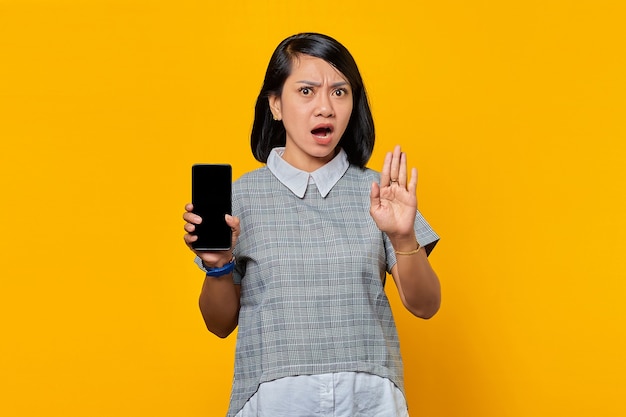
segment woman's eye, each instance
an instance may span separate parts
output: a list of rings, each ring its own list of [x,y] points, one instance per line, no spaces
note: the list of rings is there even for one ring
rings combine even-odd
[[[312,91],[309,87],[301,87],[300,90],[301,94],[305,95],[309,95],[313,92]]]
[[[334,91],[334,95],[338,97],[341,97],[347,94],[347,91],[344,89],[339,89]]]

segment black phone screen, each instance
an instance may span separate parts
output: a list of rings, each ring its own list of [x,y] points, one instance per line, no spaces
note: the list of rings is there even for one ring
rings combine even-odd
[[[231,214],[232,208],[231,192],[232,180],[232,167],[227,164],[194,164],[192,168],[192,196],[193,212],[202,218],[202,223],[196,226],[194,234],[198,236],[197,240],[191,244],[195,250],[228,250],[231,245],[231,229],[225,221],[225,214]]]

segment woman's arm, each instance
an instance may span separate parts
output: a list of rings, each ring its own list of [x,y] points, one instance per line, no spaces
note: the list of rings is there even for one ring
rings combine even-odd
[[[414,226],[417,210],[416,188],[417,184],[417,171],[414,167],[411,171],[410,181],[407,181],[407,166],[406,155],[402,152],[400,147],[396,146],[393,152],[389,152],[386,156],[381,175],[380,184],[373,183],[370,196],[371,202],[370,213],[380,230],[387,234],[396,252],[397,263],[392,268],[391,272],[404,305],[413,314],[422,318],[430,318],[439,310],[441,294],[439,279],[429,263],[424,249],[419,249],[414,230]]]
[[[441,300],[441,291],[439,279],[431,266],[424,249],[420,248],[416,253],[411,253],[418,247],[414,237],[406,239],[405,243],[401,243],[397,241],[391,243],[396,251],[402,252],[411,254],[396,254],[397,262],[392,268],[391,273],[404,306],[415,316],[426,319],[430,318],[436,314],[439,309]]]
[[[199,306],[206,325],[207,329],[219,337],[224,338],[231,334],[233,330],[237,327],[240,304],[240,285],[233,284],[233,277],[231,272],[229,274],[217,277],[206,276],[199,299]]]
[[[233,284],[233,272],[218,277],[206,276],[199,299],[199,306],[206,325],[209,331],[221,338],[225,338],[237,327],[240,304],[240,285]],[[193,249],[192,244],[198,237],[193,234],[196,225],[201,223],[202,219],[193,212],[193,205],[187,203],[183,217],[186,222],[184,228],[186,232],[184,239],[187,246],[201,259],[204,266],[208,268],[220,268],[233,260],[232,249],[227,251],[197,251]],[[231,248],[235,247],[240,231],[240,222],[238,217],[226,215],[225,220],[232,230],[232,239]]]

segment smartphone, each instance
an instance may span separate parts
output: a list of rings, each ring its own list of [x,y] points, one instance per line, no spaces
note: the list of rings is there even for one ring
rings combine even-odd
[[[192,169],[192,195],[193,213],[199,215],[202,219],[202,223],[196,226],[194,233],[199,238],[191,244],[195,250],[206,251],[228,250],[231,246],[232,240],[232,232],[225,220],[225,214],[232,214],[232,167],[228,164],[193,164]]]

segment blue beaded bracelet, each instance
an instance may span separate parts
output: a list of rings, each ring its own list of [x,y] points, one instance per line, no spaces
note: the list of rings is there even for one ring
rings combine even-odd
[[[218,277],[229,274],[233,271],[235,264],[234,258],[233,260],[221,267],[217,268],[206,268],[205,266],[206,271],[206,275],[213,277]]]

